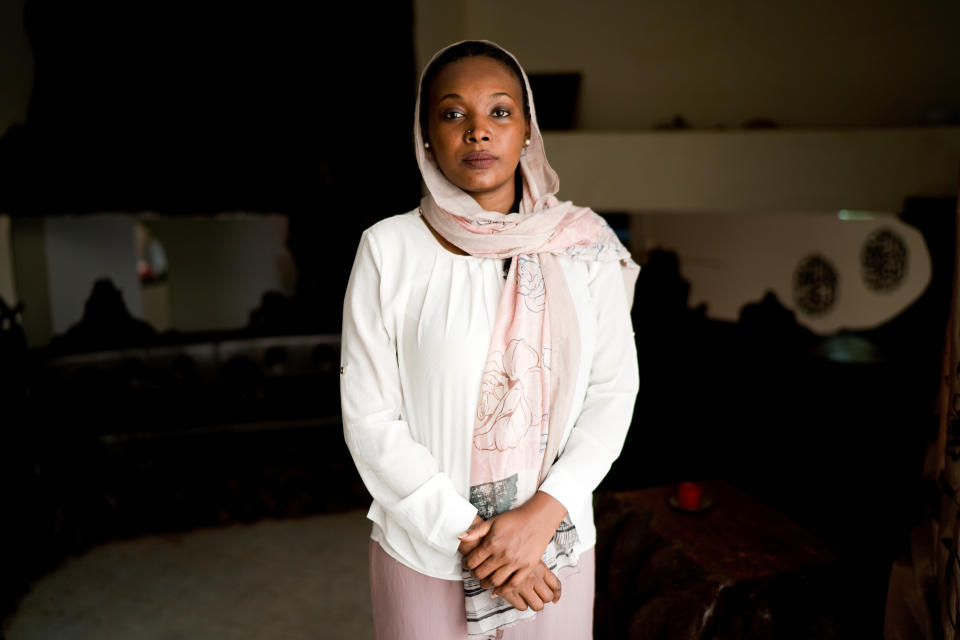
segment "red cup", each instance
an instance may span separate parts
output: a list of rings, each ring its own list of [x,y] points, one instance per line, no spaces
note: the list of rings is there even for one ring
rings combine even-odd
[[[703,491],[699,484],[692,482],[682,482],[677,485],[676,499],[678,506],[687,510],[698,510],[702,508],[702,503]]]

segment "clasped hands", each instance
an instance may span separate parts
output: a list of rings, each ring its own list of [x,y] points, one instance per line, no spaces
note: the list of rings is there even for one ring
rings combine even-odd
[[[523,612],[528,606],[540,612],[546,603],[559,601],[561,594],[561,582],[542,561],[543,554],[566,511],[558,501],[545,493],[539,491],[534,497],[519,507],[484,520],[477,515],[469,529],[460,536],[459,552],[463,555],[464,566],[472,571],[485,589],[494,588],[493,597],[501,596],[517,609]]]

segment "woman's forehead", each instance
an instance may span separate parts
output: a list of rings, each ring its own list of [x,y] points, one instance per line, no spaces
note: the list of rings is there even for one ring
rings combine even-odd
[[[491,92],[504,92],[519,100],[521,88],[520,81],[516,74],[503,63],[487,56],[473,56],[451,62],[438,72],[431,88],[432,97],[436,100],[450,93],[460,94],[464,91],[482,89]]]

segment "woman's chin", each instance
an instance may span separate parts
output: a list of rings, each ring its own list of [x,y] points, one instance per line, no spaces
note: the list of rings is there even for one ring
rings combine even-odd
[[[462,190],[475,198],[479,197],[483,198],[492,196],[499,192],[505,185],[493,183],[489,181],[466,181],[457,185]]]

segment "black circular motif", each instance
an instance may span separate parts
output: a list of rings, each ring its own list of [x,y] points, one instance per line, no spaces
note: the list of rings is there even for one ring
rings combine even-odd
[[[880,292],[887,292],[896,289],[902,282],[906,273],[908,252],[905,242],[889,228],[881,228],[869,235],[864,243],[861,253],[861,272],[865,283],[870,289]]]
[[[811,315],[822,315],[831,309],[836,302],[838,283],[837,269],[825,258],[817,253],[806,257],[800,262],[795,270],[793,278],[793,295],[796,306],[802,311]]]

